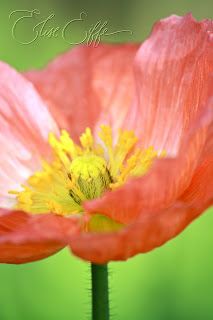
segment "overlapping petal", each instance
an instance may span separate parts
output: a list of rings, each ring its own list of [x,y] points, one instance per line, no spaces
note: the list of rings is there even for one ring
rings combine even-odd
[[[211,203],[206,203],[199,207],[193,207],[187,206],[183,203],[177,203],[171,208],[159,214],[151,216],[147,216],[147,218],[142,221],[125,228],[124,230],[116,233],[104,234],[86,234],[76,238],[70,242],[70,248],[72,253],[84,260],[90,261],[93,263],[97,263],[102,264],[110,261],[125,260],[139,253],[145,253],[165,244],[168,241],[176,236],[181,232],[197,217],[207,208],[209,207]]]
[[[197,168],[189,187],[180,198],[173,206],[165,210],[141,216],[138,222],[133,224],[117,233],[111,234],[88,234],[78,239],[74,239],[70,244],[70,248],[74,254],[85,260],[91,261],[94,263],[106,263],[112,260],[125,260],[132,256],[141,253],[145,253],[165,244],[168,241],[175,237],[181,232],[195,219],[208,208],[213,205],[213,154],[204,160]],[[91,244],[86,251],[85,248],[86,242]]]
[[[83,259],[97,263],[106,263],[109,261],[125,260],[139,253],[145,253],[163,245],[168,241],[175,237],[180,233],[195,219],[213,204],[213,185],[212,181],[213,171],[213,156],[209,156],[197,169],[189,187],[178,201],[175,202],[173,206],[163,211],[145,215],[140,217],[140,221],[129,226],[119,232],[111,234],[88,234],[72,240],[70,244],[70,248],[74,254]],[[86,243],[90,243],[89,247],[85,250]]]

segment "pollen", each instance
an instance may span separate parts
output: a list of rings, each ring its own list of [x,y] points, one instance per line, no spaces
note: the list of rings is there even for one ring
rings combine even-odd
[[[82,204],[86,201],[98,198],[103,196],[105,191],[112,192],[126,183],[130,177],[137,177],[146,174],[151,168],[155,159],[164,157],[166,153],[164,150],[159,153],[151,146],[145,151],[135,147],[138,139],[133,130],[119,130],[118,140],[113,144],[112,131],[110,126],[101,125],[101,130],[99,134],[103,144],[95,144],[95,140],[89,128],[87,128],[80,138],[81,146],[74,143],[66,131],[62,129],[60,137],[56,137],[53,133],[49,133],[49,142],[52,148],[53,159],[51,163],[42,160],[43,169],[29,178],[26,186],[22,185],[23,191],[9,191],[9,193],[16,195],[17,202],[16,209],[20,209],[34,214],[43,213],[52,213],[65,216],[76,213],[80,213],[84,214],[84,210]],[[107,149],[108,155],[103,152]]]

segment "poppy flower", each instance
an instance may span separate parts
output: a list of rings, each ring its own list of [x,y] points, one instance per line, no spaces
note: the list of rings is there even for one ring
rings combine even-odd
[[[39,260],[55,253],[68,245],[75,256],[94,263],[106,263],[112,260],[124,260],[139,253],[144,253],[162,245],[179,234],[190,223],[213,203],[213,22],[209,20],[196,22],[190,13],[183,17],[173,15],[156,23],[149,38],[142,44],[122,44],[118,45],[100,44],[96,47],[79,46],[58,57],[43,70],[31,71],[21,74],[3,62],[0,63],[0,144],[1,148],[0,165],[0,263],[22,263]]]

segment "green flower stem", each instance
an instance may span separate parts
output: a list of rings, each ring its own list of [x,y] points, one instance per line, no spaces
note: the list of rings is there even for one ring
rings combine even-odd
[[[92,280],[92,320],[109,320],[109,307],[108,288],[108,268],[107,264],[103,265],[93,264],[91,264]]]

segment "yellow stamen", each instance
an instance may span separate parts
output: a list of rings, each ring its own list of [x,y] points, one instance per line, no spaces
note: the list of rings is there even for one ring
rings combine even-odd
[[[90,199],[101,197],[106,189],[113,191],[123,185],[130,176],[140,176],[147,173],[150,169],[154,159],[165,157],[165,150],[158,154],[152,146],[145,150],[137,149],[135,153],[128,158],[128,156],[134,149],[137,139],[133,130],[119,130],[119,135],[117,143],[113,147],[112,131],[110,126],[101,125],[101,131],[99,135],[108,150],[109,163],[103,158],[104,148],[101,144],[96,145],[90,129],[88,127],[80,138],[82,147],[76,145],[65,130],[62,130],[61,135],[58,140],[51,132],[49,135],[49,142],[52,147],[53,153],[53,160],[50,164],[42,159],[43,170],[36,173],[28,179],[28,186],[22,186],[23,191],[9,191],[10,194],[15,194],[18,202],[16,208],[35,214],[40,213],[54,213],[60,215],[69,215],[77,212],[84,213],[82,203]]]
[[[166,152],[162,151],[158,157],[158,152],[153,150],[155,149],[151,146],[146,150],[141,151],[140,149],[137,149],[136,153],[130,157],[127,161],[127,165],[126,167],[122,164],[119,169],[120,169],[120,174],[118,174],[115,178],[117,181],[114,183],[110,184],[110,188],[114,190],[118,188],[125,183],[128,177],[133,176],[141,176],[147,173],[150,169],[153,163],[153,160],[157,158],[161,158],[165,156]]]
[[[108,126],[101,125],[101,127],[102,133],[99,133],[100,138],[102,139],[106,146],[108,150],[110,161],[110,172],[113,179],[116,175],[120,166],[123,162],[126,157],[133,149],[137,141],[137,137],[133,135],[135,134],[133,130],[127,131],[128,130],[121,131],[123,130],[119,129],[119,137],[117,143],[113,149],[112,144],[111,128],[112,127]]]

